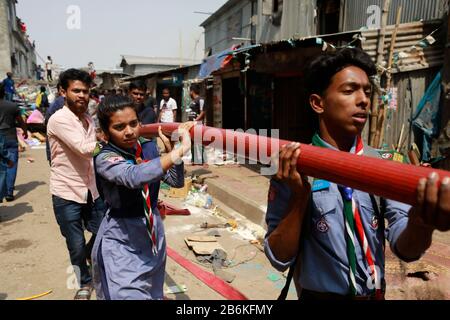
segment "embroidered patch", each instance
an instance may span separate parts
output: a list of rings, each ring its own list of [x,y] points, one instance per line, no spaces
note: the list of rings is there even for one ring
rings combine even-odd
[[[326,190],[324,189],[329,189],[330,185],[331,185],[329,181],[316,179],[313,184],[312,189],[313,192],[317,191]]]
[[[389,153],[384,153],[383,155],[382,153],[382,158],[385,159],[391,159],[393,158],[393,154]]]
[[[318,231],[322,233],[326,233],[329,229],[329,227],[327,223],[325,218],[323,216],[317,223],[316,227]]]
[[[372,218],[371,223],[371,227],[375,230],[377,230],[379,225],[379,218],[378,220],[377,216],[373,215]]]
[[[403,163],[404,161],[404,156],[401,154],[396,152],[394,155],[393,159],[396,163],[397,162]]]
[[[108,156],[110,157],[105,157],[104,160],[106,160],[111,163],[114,163],[124,160],[124,158],[120,156]]]

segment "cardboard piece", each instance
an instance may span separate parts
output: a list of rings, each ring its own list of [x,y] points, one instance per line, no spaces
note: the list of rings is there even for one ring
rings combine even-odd
[[[180,188],[175,188],[171,187],[167,194],[169,197],[176,198],[186,198],[188,194],[191,189],[192,185],[192,179],[190,178],[186,178],[185,180],[184,187]]]
[[[211,255],[216,249],[220,249],[224,251],[225,251],[222,246],[218,243],[216,237],[206,236],[190,236],[185,238],[186,245],[191,249],[193,250],[196,255]]]

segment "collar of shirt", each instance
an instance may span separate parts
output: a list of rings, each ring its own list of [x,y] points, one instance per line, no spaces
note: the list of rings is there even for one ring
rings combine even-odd
[[[329,149],[336,150],[334,151],[338,151],[340,150],[325,141],[318,135],[319,138],[322,143]],[[355,153],[356,146],[357,140],[355,137],[351,150],[350,148],[350,153]]]

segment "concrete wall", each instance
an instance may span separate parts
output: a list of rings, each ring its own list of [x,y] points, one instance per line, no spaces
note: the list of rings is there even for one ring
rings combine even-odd
[[[8,15],[7,10],[8,10],[9,0],[0,0],[0,44],[1,42],[0,49],[0,81],[4,79],[6,72],[12,71],[11,60],[11,50],[10,27],[8,19]]]
[[[16,18],[15,3],[13,0],[0,0],[0,73],[0,79],[4,78],[6,72],[12,71],[15,77],[24,78],[34,78],[35,76],[36,57],[35,50],[17,26]],[[17,63],[17,64],[13,66],[11,58],[13,54]]]

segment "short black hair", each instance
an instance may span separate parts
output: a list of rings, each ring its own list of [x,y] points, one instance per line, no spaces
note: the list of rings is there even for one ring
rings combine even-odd
[[[78,81],[82,82],[88,86],[90,87],[92,83],[92,79],[89,74],[85,71],[77,69],[69,69],[60,74],[59,81],[59,82],[64,90],[67,90],[69,86],[69,82],[72,81]]]
[[[4,82],[0,82],[0,99],[4,99],[5,95],[5,87],[3,83]]]
[[[41,86],[40,89],[41,92],[46,92],[46,90],[45,86]]]
[[[142,90],[145,91],[147,90],[147,87],[144,81],[140,80],[134,80],[136,81],[132,81],[129,86],[129,91],[136,89]]]
[[[360,68],[366,73],[369,78],[377,74],[377,69],[375,64],[369,55],[359,48],[346,48],[335,51],[323,53],[310,62],[305,71],[305,87],[308,98],[312,94],[316,94],[323,95],[331,83],[331,80],[334,75],[348,66],[355,66]]]
[[[166,91],[169,92],[169,95],[171,91],[170,90],[168,87],[164,87],[166,88],[163,88],[162,92]]]
[[[97,112],[97,116],[99,121],[100,126],[104,133],[108,133],[108,130],[110,122],[110,117],[116,112],[124,109],[128,107],[136,111],[133,102],[129,97],[123,96],[108,96],[99,104]]]
[[[190,87],[190,91],[192,91],[198,95],[200,94],[200,85],[198,84],[192,84]]]
[[[93,89],[93,91],[92,89],[90,93],[91,97],[93,97],[98,98],[99,96],[98,91],[95,89]]]

